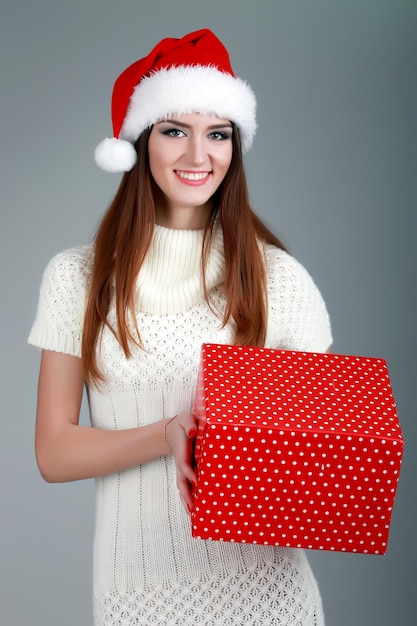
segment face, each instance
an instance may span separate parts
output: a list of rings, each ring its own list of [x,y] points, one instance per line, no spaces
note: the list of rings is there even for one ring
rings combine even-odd
[[[157,223],[175,228],[203,228],[210,208],[210,200],[224,178],[230,165],[232,156],[232,125],[229,120],[201,114],[174,115],[168,120],[156,123],[151,132],[148,145],[150,169],[154,180],[160,191],[156,205]]]

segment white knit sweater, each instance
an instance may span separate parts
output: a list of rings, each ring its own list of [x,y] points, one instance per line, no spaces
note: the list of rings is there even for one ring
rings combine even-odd
[[[324,621],[318,589],[303,551],[276,547],[197,540],[191,537],[190,519],[183,510],[175,483],[175,464],[170,455],[129,470],[96,480],[96,529],[94,559],[94,601],[96,626],[152,624],[191,626],[238,625],[321,626]],[[92,425],[106,429],[125,429],[151,423],[192,409],[194,397],[200,349],[202,342],[232,343],[233,325],[222,328],[221,321],[204,300],[200,274],[202,231],[172,230],[156,226],[152,245],[137,282],[137,320],[145,350],[132,347],[133,357],[127,360],[110,330],[104,330],[99,362],[107,379],[105,387],[88,389]],[[265,251],[268,280],[268,347],[324,351],[331,345],[330,324],[324,303],[313,281],[301,265],[286,253],[268,246]],[[38,347],[79,356],[86,291],[91,269],[91,246],[66,251],[52,259],[44,273],[37,315],[28,342]],[[221,232],[217,232],[210,257],[207,275],[212,304],[221,315],[225,305],[223,288],[224,262]],[[113,307],[109,313],[109,321],[115,325],[115,312]]]

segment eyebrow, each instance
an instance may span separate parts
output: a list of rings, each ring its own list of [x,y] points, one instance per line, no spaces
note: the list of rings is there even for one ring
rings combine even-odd
[[[173,119],[167,119],[165,120],[161,120],[157,123],[169,123],[175,125],[181,126],[186,128],[190,128],[193,126],[192,125]],[[213,124],[208,126],[207,128],[213,130],[211,129],[228,128],[232,128],[232,124],[230,123],[221,123],[217,124]]]

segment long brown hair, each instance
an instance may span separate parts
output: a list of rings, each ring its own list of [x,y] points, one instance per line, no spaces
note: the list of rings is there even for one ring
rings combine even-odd
[[[152,239],[155,220],[155,184],[150,173],[148,154],[148,141],[151,129],[147,129],[141,135],[135,145],[138,157],[135,167],[123,176],[118,190],[99,227],[94,241],[94,261],[84,320],[82,343],[82,357],[85,376],[88,383],[98,382],[104,379],[97,363],[96,350],[103,327],[107,326],[116,337],[127,357],[131,356],[130,346],[132,342],[141,345],[140,334],[136,321],[135,304],[135,282],[141,266]],[[203,281],[216,217],[220,217],[224,239],[226,307],[223,320],[224,325],[231,319],[235,322],[234,343],[241,345],[263,345],[265,341],[267,321],[267,288],[264,262],[259,245],[260,240],[285,250],[277,237],[264,225],[251,208],[243,163],[239,130],[234,125],[232,134],[233,148],[231,164],[224,180],[214,196],[213,206],[204,231],[202,263]],[[113,328],[108,321],[107,316],[113,296],[115,300],[117,328]],[[134,333],[129,329],[128,319],[133,321]]]

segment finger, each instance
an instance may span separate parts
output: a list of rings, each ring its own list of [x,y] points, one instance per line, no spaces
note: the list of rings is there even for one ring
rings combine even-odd
[[[193,509],[193,500],[191,486],[188,480],[184,477],[179,474],[177,476],[177,487],[178,487],[181,499],[188,513],[191,513]]]
[[[194,486],[198,485],[197,484],[197,474],[195,470],[192,466],[187,463],[179,463],[177,466],[177,471],[180,476],[189,483],[190,483]]]
[[[194,438],[197,434],[197,422],[195,416],[191,413],[183,413],[179,415],[179,422],[182,427],[189,438]]]
[[[189,428],[188,432],[186,431],[188,438],[193,439],[196,437],[197,433],[197,429],[196,427],[193,427]]]
[[[188,504],[187,503],[183,497],[181,495],[181,501],[187,514],[190,516],[191,516],[193,509],[192,510],[192,505]]]

